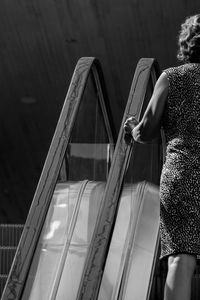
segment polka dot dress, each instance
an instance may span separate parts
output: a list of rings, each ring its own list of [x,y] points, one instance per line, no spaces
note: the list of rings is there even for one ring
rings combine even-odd
[[[183,253],[200,255],[200,64],[195,64],[189,63],[178,67],[170,68],[164,71],[168,77],[169,87],[168,100],[164,111],[163,120],[163,128],[165,133],[167,145],[166,158],[161,174],[160,189],[160,196],[161,202],[160,213],[161,220],[160,224],[161,244],[161,259],[172,254]]]

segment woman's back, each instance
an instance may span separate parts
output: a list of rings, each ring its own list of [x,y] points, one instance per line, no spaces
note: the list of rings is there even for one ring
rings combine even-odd
[[[169,83],[168,98],[163,117],[163,128],[166,136],[167,146],[167,154],[174,152],[187,156],[193,155],[200,158],[200,64],[196,63],[188,63],[177,67],[170,68],[164,71],[167,75]]]
[[[170,68],[164,71],[167,75],[169,81],[168,98],[163,117],[163,126],[167,143],[166,160],[162,170],[160,186],[161,210],[161,240],[162,246],[161,257],[176,253],[200,253],[200,203],[199,199],[200,173],[200,64],[196,63],[188,63],[178,67]]]

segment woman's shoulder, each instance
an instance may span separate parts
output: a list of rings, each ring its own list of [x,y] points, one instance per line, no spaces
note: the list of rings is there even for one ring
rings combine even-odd
[[[187,74],[191,72],[194,72],[195,70],[199,71],[200,69],[200,64],[194,63],[186,63],[178,66],[170,67],[166,69],[165,69],[162,71],[168,75],[166,76],[185,76],[183,75]]]

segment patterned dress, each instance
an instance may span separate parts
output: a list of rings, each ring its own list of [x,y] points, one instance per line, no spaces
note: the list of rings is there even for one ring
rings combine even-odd
[[[166,150],[166,160],[163,167],[160,184],[161,214],[160,230],[161,236],[161,258],[167,257],[168,255],[182,253],[200,255],[200,64],[194,63],[190,63],[177,67],[170,68],[164,71],[167,75],[169,83],[169,87],[168,100],[164,111],[163,120],[163,128],[165,133],[167,149]]]

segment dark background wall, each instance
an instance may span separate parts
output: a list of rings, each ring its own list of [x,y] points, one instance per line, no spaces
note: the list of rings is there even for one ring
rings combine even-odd
[[[176,57],[177,46],[176,41],[181,22],[189,15],[199,13],[199,0],[76,0],[1,0],[0,5],[0,136],[1,140],[0,153],[0,222],[16,222],[23,223],[26,218],[51,140],[76,62],[81,56],[96,56],[101,61],[103,68],[116,129],[118,131],[129,92],[129,90],[137,61],[142,57],[153,57],[157,58],[162,69],[177,64]]]

